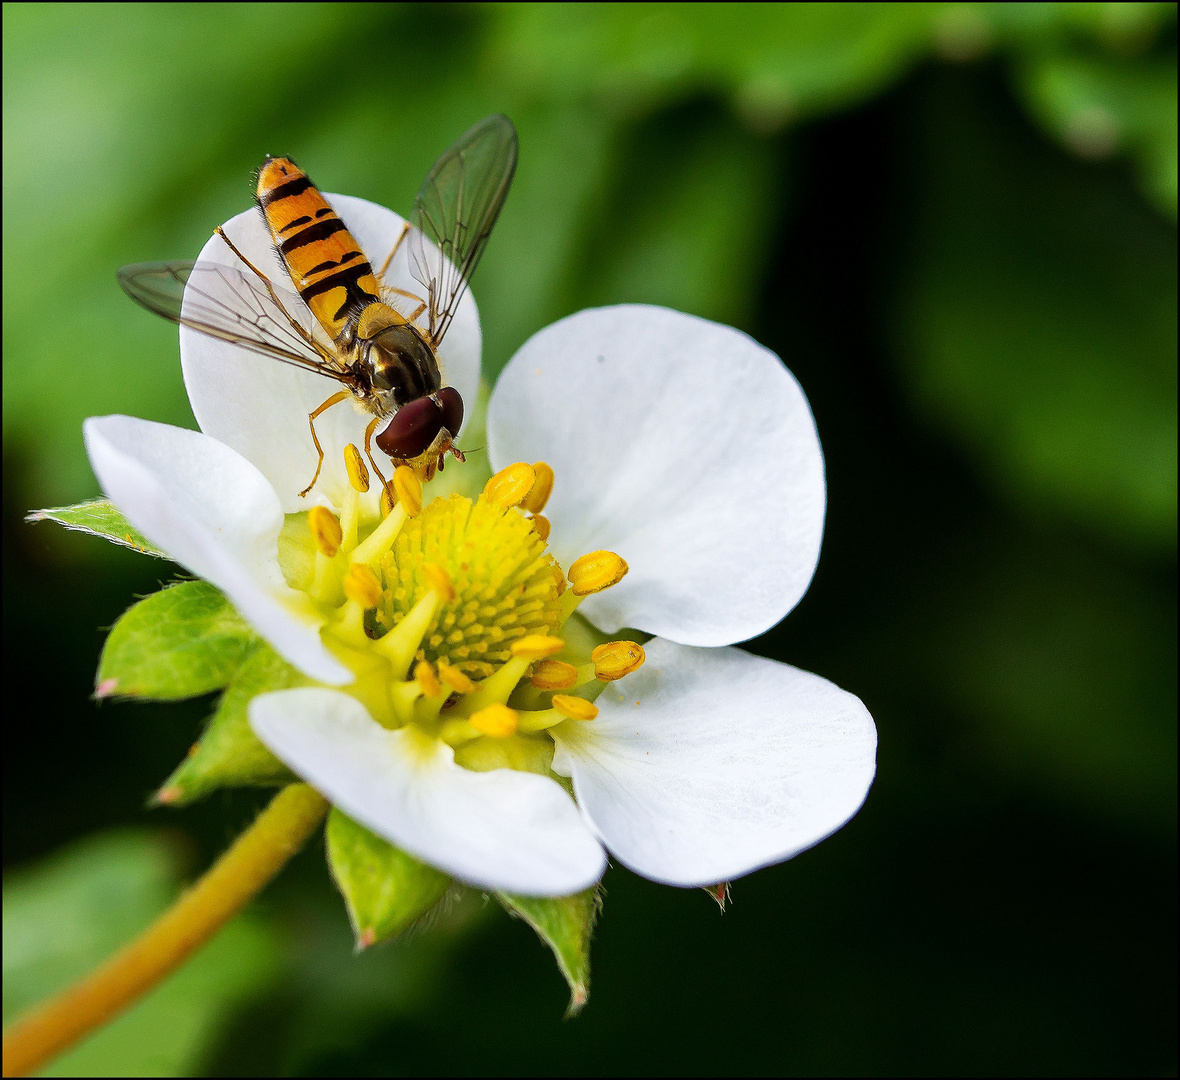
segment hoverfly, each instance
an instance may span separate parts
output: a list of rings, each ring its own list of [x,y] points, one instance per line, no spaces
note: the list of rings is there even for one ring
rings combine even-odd
[[[463,454],[454,444],[465,410],[459,391],[442,383],[438,351],[507,196],[517,161],[517,136],[510,119],[494,114],[476,124],[436,161],[418,192],[411,216],[377,274],[344,223],[308,177],[291,159],[268,157],[256,174],[256,198],[278,257],[298,294],[298,298],[244,256],[220,227],[217,233],[236,258],[236,264],[182,261],[133,264],[118,271],[118,281],[131,298],[149,310],[193,330],[334,380],[343,386],[308,415],[311,436],[318,455],[315,474],[300,496],[305,497],[319,477],[325,455],[315,431],[316,417],[347,398],[371,417],[364,435],[366,455],[384,485],[384,478],[372,454],[372,442],[396,464],[408,464],[424,479],[431,479],[449,452],[462,462]],[[385,275],[404,240],[409,242],[409,268],[423,295],[385,284]]]

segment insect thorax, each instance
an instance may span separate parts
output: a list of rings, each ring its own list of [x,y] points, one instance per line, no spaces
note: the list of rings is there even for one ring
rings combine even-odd
[[[439,367],[434,351],[414,326],[385,304],[374,303],[361,313],[356,326],[357,368],[369,392],[373,411],[380,416],[390,415],[409,402],[436,392],[441,386]]]

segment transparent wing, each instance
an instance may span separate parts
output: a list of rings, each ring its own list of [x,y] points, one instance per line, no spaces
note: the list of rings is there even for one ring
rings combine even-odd
[[[517,161],[517,134],[509,118],[497,114],[483,119],[462,136],[434,165],[421,187],[415,201],[410,240],[410,270],[416,280],[425,288],[429,318],[429,333],[436,348],[443,337],[485,247],[511,185]]]
[[[174,261],[133,264],[119,269],[117,277],[124,291],[141,306],[167,319],[273,359],[316,372],[351,386],[354,380],[351,371],[288,312],[287,307],[302,303],[297,296],[262,278],[227,265],[210,262]]]

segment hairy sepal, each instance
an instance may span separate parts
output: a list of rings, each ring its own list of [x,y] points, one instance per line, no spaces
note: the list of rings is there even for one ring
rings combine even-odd
[[[499,893],[495,896],[509,913],[526,921],[553,953],[559,968],[570,989],[570,999],[566,1014],[567,1018],[579,1013],[589,998],[590,964],[589,951],[593,929],[601,908],[601,885],[570,896],[555,898],[541,898]]]
[[[440,902],[451,884],[450,876],[421,862],[372,833],[336,808],[330,812],[326,830],[328,859],[331,872],[344,898],[359,949],[393,937],[413,925]]]
[[[97,499],[65,507],[41,509],[30,513],[27,518],[30,522],[52,520],[71,530],[84,532],[101,537],[111,542],[157,558],[168,559],[168,554],[151,544],[107,499]]]
[[[189,581],[172,585],[134,604],[114,625],[104,646],[95,683],[97,697],[119,696],[155,700],[182,700],[227,687],[259,639],[219,590],[203,581]]]
[[[312,681],[281,658],[265,642],[257,641],[233,677],[201,738],[155,796],[156,803],[174,806],[184,805],[223,787],[246,786],[276,786],[293,781],[296,777],[260,741],[251,729],[248,718],[248,705],[257,696],[274,691],[309,685]]]

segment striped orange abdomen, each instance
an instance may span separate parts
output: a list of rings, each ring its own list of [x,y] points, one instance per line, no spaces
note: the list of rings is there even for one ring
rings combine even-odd
[[[256,194],[276,247],[285,264],[296,289],[330,337],[351,348],[358,318],[365,307],[379,299],[379,286],[367,259],[342,221],[304,172],[288,158],[268,158],[259,170]]]

